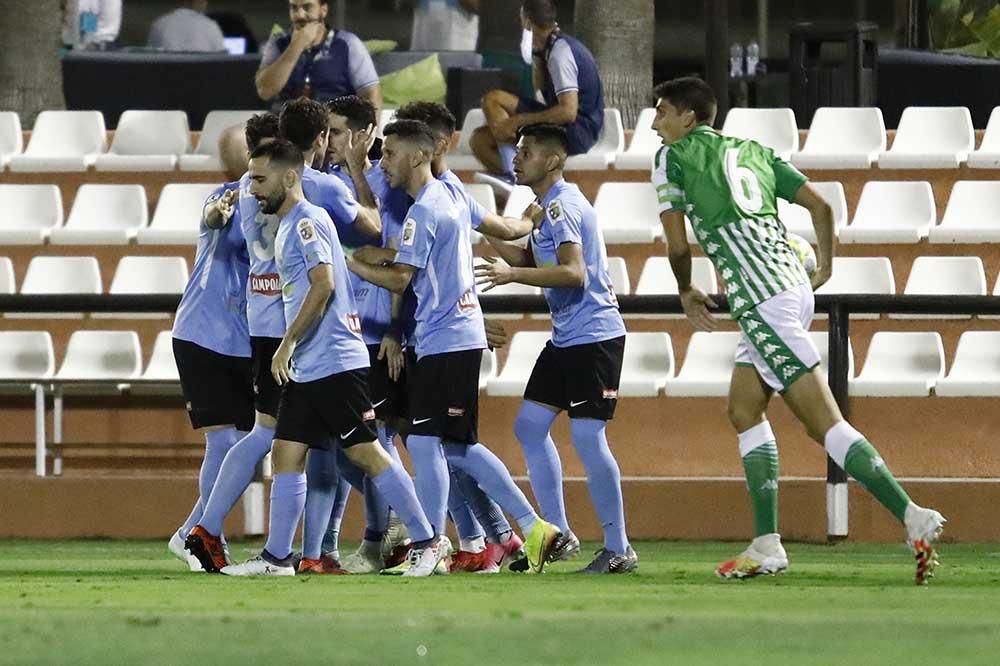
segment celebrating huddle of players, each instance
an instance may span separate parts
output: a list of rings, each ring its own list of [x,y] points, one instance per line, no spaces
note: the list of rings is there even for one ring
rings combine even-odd
[[[518,220],[490,213],[469,196],[446,162],[456,119],[438,103],[412,103],[385,130],[380,161],[370,162],[375,119],[372,105],[352,95],[323,105],[305,98],[287,103],[279,116],[256,115],[245,126],[250,164],[241,180],[221,186],[206,202],[194,270],[175,318],[174,349],[192,425],[207,439],[198,504],[170,542],[170,550],[194,569],[236,576],[396,572],[410,577],[460,571],[496,573],[508,559],[511,570],[541,573],[547,563],[576,557],[581,547],[565,516],[560,459],[549,432],[560,411],[568,412],[573,443],[586,471],[591,498],[604,532],[604,544],[582,573],[628,573],[639,563],[626,535],[619,467],[608,445],[606,426],[614,413],[627,335],[607,269],[606,251],[594,210],[578,188],[562,179],[568,149],[565,129],[550,125],[527,125],[518,132],[513,174],[537,196]],[[830,209],[798,171],[755,142],[721,136],[711,129],[716,104],[710,87],[686,77],[659,85],[655,129],[665,142],[652,167],[670,258],[687,316],[701,330],[715,328],[711,299],[691,285],[685,214],[724,281],[732,316],[743,332],[732,380],[729,415],[737,432],[755,518],[755,539],[742,554],[716,568],[727,579],[779,573],[789,565],[777,528],[778,449],[765,412],[776,389],[827,453],[901,520],[917,559],[917,583],[927,581],[937,560],[933,545],[945,521],[940,514],[912,503],[870,443],[839,415],[819,368],[819,355],[807,332],[813,313],[812,289],[828,279],[835,249]],[[552,314],[552,337],[535,362],[513,430],[525,454],[537,511],[514,482],[507,468],[478,438],[478,384],[483,350],[505,343],[503,330],[485,322],[476,293],[513,282],[542,287]],[[267,543],[258,557],[232,565],[222,533],[223,520],[270,451],[273,476]],[[810,277],[790,248],[775,210],[778,195],[811,211],[819,240],[818,267]],[[365,496],[365,535],[359,550],[340,560],[338,534],[351,486]],[[473,261],[472,230],[484,235],[497,256]],[[416,478],[406,473],[396,449],[397,438],[406,446]],[[449,516],[461,541],[456,551],[445,534]],[[294,553],[293,538],[301,519],[304,528],[301,554]]]

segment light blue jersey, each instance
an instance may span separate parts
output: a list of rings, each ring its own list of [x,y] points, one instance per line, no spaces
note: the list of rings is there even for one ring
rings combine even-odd
[[[543,290],[552,314],[553,329],[552,342],[555,347],[566,347],[603,341],[623,336],[626,332],[609,274],[605,243],[599,228],[594,209],[576,185],[560,180],[551,187],[541,202],[545,215],[543,222],[531,235],[530,246],[537,267],[554,266],[558,264],[558,247],[564,243],[573,243],[581,246],[586,270],[583,288],[547,288]]]
[[[433,180],[422,189],[408,213],[400,236],[396,262],[417,268],[412,283],[417,299],[416,322],[416,350],[418,357],[442,353],[487,348],[482,313],[475,290],[471,241],[472,222],[466,198],[438,180]]]
[[[343,252],[332,221],[324,209],[302,200],[281,221],[276,239],[276,254],[286,321],[293,322],[300,310],[310,287],[309,271],[321,264],[331,265],[333,273],[334,290],[321,317],[297,343],[292,356],[290,375],[294,382],[310,382],[344,372],[369,367],[369,356],[361,335],[360,322],[352,290],[344,287],[351,284]]]
[[[175,315],[172,337],[190,342],[223,355],[248,358],[251,354],[250,337],[247,320],[247,301],[246,290],[249,262],[240,220],[240,212],[237,206],[230,221],[220,229],[208,228],[202,216],[194,266]],[[227,191],[238,189],[239,183],[233,182],[220,186],[206,199],[205,206],[217,200]]]
[[[261,212],[259,202],[250,192],[251,181],[247,173],[240,178],[239,208],[241,224],[249,258],[249,278],[247,284],[247,317],[251,336],[281,338],[286,333],[279,279],[275,259],[275,237],[278,229],[279,217]]]

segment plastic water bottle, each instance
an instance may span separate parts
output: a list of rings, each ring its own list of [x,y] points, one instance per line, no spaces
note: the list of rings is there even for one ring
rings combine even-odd
[[[744,53],[743,46],[738,43],[734,43],[730,49],[730,78],[736,78],[744,76]]]
[[[747,44],[746,49],[746,72],[747,76],[755,76],[759,61],[759,44],[754,40]]]

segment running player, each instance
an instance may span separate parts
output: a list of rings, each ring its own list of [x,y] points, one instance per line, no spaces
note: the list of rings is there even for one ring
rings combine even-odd
[[[608,446],[605,426],[614,414],[626,340],[626,332],[608,272],[606,250],[593,208],[576,186],[563,181],[563,169],[569,152],[565,130],[556,125],[534,125],[521,128],[513,167],[518,184],[531,187],[545,213],[532,234],[528,247],[488,239],[504,261],[489,257],[476,268],[477,283],[488,289],[513,282],[542,287],[552,314],[552,337],[538,357],[524,392],[524,400],[513,428],[523,448],[533,490],[546,519],[558,525],[566,537],[554,556],[564,558],[579,552],[579,542],[570,530],[565,512],[560,458],[549,431],[560,411],[568,412],[573,443],[586,471],[591,498],[604,531],[604,546],[582,573],[625,573],[635,570],[639,561],[626,536],[619,467]]]
[[[732,316],[742,331],[730,387],[728,416],[737,433],[754,516],[755,539],[743,553],[718,567],[717,574],[730,579],[777,573],[787,568],[788,560],[778,532],[778,450],[765,410],[774,391],[779,392],[813,439],[823,446],[831,458],[887,508],[903,525],[917,560],[916,583],[926,583],[937,561],[933,545],[946,521],[938,512],[913,504],[868,439],[843,419],[819,366],[820,356],[807,332],[814,312],[813,289],[828,281],[836,248],[831,209],[799,171],[756,142],[722,136],[711,128],[716,114],[716,98],[710,87],[699,79],[687,77],[666,82],[656,87],[657,111],[653,127],[665,144],[655,156],[652,178],[658,195],[661,218],[667,237],[669,259],[678,283],[684,312],[697,330],[714,330],[713,301],[691,284],[690,250],[685,233],[685,212],[689,217],[699,242],[723,279]],[[817,267],[812,282],[785,239],[786,230],[777,217],[776,196],[804,206],[812,216],[818,239]]]
[[[272,454],[275,471],[271,497],[269,537],[262,553],[243,564],[223,567],[222,574],[241,576],[265,575],[294,576],[291,547],[293,537],[304,507],[306,489],[305,466],[308,449],[328,447],[335,437],[351,462],[361,468],[396,509],[415,540],[407,576],[429,576],[448,552],[447,538],[435,535],[421,509],[411,479],[377,442],[374,430],[374,416],[367,390],[368,355],[361,336],[359,319],[350,284],[344,257],[331,217],[321,208],[306,201],[302,185],[304,155],[293,143],[280,139],[257,148],[251,155],[249,172],[252,193],[264,213],[278,216],[280,223],[274,243],[287,329],[270,365],[275,381],[283,386]]]
[[[174,355],[193,428],[203,430],[206,441],[206,452],[199,476],[200,497],[185,523],[170,539],[169,550],[196,570],[202,569],[196,558],[191,558],[184,541],[202,517],[225,456],[253,425],[253,397],[251,373],[251,344],[246,315],[247,305],[246,287],[249,262],[237,201],[239,182],[221,185],[209,196],[204,209],[194,267],[176,313],[173,334]],[[247,144],[255,147],[262,141],[277,135],[277,118],[272,114],[261,114],[248,119],[245,129]]]
[[[470,237],[472,224],[466,198],[433,177],[431,165],[436,138],[425,123],[404,119],[386,127],[381,164],[392,188],[404,187],[415,201],[404,223],[394,264],[388,266],[367,264],[355,254],[348,266],[367,280],[402,294],[412,282],[417,299],[416,353],[418,357],[407,446],[416,471],[416,480],[422,503],[432,524],[441,530],[445,523],[449,483],[448,462],[472,476],[485,491],[514,516],[527,538],[526,550],[530,568],[539,573],[560,534],[557,527],[539,518],[500,460],[478,441],[478,380],[482,350],[487,347],[482,314],[475,291]],[[512,240],[531,233],[530,220],[488,219],[480,225],[484,232]]]

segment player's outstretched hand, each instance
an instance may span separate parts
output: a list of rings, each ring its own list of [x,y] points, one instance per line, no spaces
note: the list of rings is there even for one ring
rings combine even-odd
[[[375,246],[365,245],[354,249],[351,254],[352,260],[375,266],[383,265],[382,255]]]
[[[488,345],[491,350],[505,347],[508,340],[507,333],[503,325],[497,321],[486,319],[484,323]]]
[[[533,223],[536,229],[541,225],[544,219],[545,210],[536,202],[532,202],[527,207],[522,214],[524,219],[530,219]]]
[[[349,165],[353,169],[362,169],[366,163],[367,156],[375,139],[375,127],[372,123],[366,129],[348,133],[346,155]]]
[[[513,272],[511,267],[504,262],[498,261],[498,257],[480,257],[485,263],[481,263],[474,266],[476,281],[477,286],[482,286],[481,292],[486,292],[497,286],[509,283],[513,281]]]
[[[719,327],[715,317],[708,308],[717,308],[716,304],[711,298],[695,287],[692,287],[680,293],[681,302],[685,315],[697,331],[714,331]]]
[[[824,265],[825,266],[817,266],[817,267],[811,278],[811,286],[814,291],[827,282],[828,282],[832,275],[832,268]]]
[[[382,338],[377,358],[379,360],[386,360],[390,379],[395,382],[399,380],[402,371],[405,364],[405,359],[400,342],[393,335],[387,334]]]
[[[288,343],[283,339],[275,353],[272,359],[271,370],[273,376],[276,382],[280,387],[291,381],[289,371],[292,354],[294,350],[294,343]]]
[[[235,205],[238,195],[238,190],[226,190],[221,197],[217,200],[216,204],[224,224],[230,220],[235,210]]]

